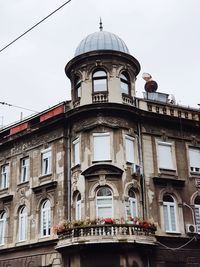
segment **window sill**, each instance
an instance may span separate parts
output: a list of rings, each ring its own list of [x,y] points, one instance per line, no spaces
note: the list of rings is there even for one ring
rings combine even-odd
[[[39,177],[40,182],[45,182],[51,180],[50,178],[52,177],[52,173],[47,173],[49,174],[45,174],[40,176]]]
[[[181,233],[177,231],[177,232],[166,231],[165,233],[167,234],[174,235],[181,235]]]
[[[77,169],[80,169],[81,165],[80,163],[77,164],[71,167],[72,172],[73,171]]]
[[[194,172],[190,171],[190,177],[200,177],[200,172]]]
[[[21,182],[16,186],[20,188],[26,186],[29,184],[29,180],[26,181],[22,182]]]
[[[91,162],[95,164],[96,163],[102,162],[100,163],[105,162],[112,162],[112,160],[94,160]]]

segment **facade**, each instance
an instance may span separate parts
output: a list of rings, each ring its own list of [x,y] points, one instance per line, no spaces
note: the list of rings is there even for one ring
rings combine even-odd
[[[87,36],[77,47],[74,58],[66,64],[65,71],[71,82],[71,101],[61,103],[30,118],[3,129],[0,134],[0,267],[37,267],[41,266],[64,267],[195,267],[200,266],[200,193],[200,135],[199,131],[200,115],[199,110],[176,105],[174,101],[170,101],[167,94],[156,92],[157,84],[151,79],[146,82],[144,98],[137,98],[135,94],[135,82],[140,69],[140,64],[130,53],[125,43],[118,36],[104,31],[101,26],[100,31]]]

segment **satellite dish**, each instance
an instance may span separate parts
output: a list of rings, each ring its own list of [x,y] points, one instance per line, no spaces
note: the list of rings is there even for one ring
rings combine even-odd
[[[143,72],[142,77],[146,82],[152,79],[152,76],[148,73],[144,73]]]

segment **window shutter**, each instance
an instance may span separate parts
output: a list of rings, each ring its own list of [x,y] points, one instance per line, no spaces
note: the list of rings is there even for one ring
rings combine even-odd
[[[126,136],[125,138],[125,142],[126,156],[126,161],[132,163],[134,163],[134,139],[130,137]]]
[[[110,154],[110,135],[107,133],[103,133],[101,134],[95,134],[93,135],[94,153],[94,161],[98,161],[109,160],[111,159]]]
[[[168,169],[174,169],[173,165],[172,156],[172,148],[171,144],[169,144],[159,143],[158,146],[159,165],[159,168]]]

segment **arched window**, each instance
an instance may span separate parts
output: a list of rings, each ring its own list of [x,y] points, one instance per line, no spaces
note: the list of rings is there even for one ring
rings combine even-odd
[[[197,228],[197,232],[200,233],[200,196],[197,196],[195,199],[194,203],[195,205],[195,219],[196,223],[195,221]]]
[[[177,221],[176,216],[177,218],[176,209],[176,204],[174,199],[171,195],[165,194],[163,197],[163,203],[164,221],[165,231],[168,232],[177,232]]]
[[[97,191],[96,198],[96,214],[97,218],[108,218],[113,217],[113,199],[112,192],[110,188],[106,186],[103,187],[102,187]]]
[[[75,94],[75,98],[76,100],[80,98],[81,96],[81,81],[80,77],[76,76],[75,79],[74,90]]]
[[[75,214],[75,219],[77,220],[81,220],[81,195],[79,192],[76,197],[76,201]]]
[[[130,80],[129,76],[126,72],[122,72],[120,75],[120,79],[121,93],[123,93],[129,95],[130,93]]]
[[[26,240],[27,238],[27,218],[28,220],[27,215],[27,208],[24,206],[20,209],[19,214],[19,240],[22,241]]]
[[[5,242],[5,236],[6,220],[6,212],[4,211],[0,213],[0,245],[3,245]]]
[[[94,93],[98,92],[102,92],[107,91],[107,74],[104,70],[100,69],[98,70],[96,70],[93,74],[92,78],[93,84],[93,91]]]
[[[49,200],[45,200],[42,205],[41,208],[41,236],[48,236],[50,235],[51,223],[50,205],[50,201]]]
[[[128,200],[126,208],[126,211],[127,217],[132,216],[130,217],[134,217],[138,216],[137,205],[137,201],[135,193],[133,189],[134,188],[130,188],[128,192]]]

